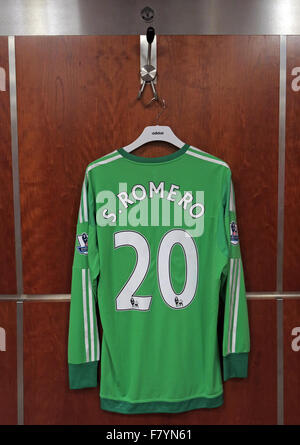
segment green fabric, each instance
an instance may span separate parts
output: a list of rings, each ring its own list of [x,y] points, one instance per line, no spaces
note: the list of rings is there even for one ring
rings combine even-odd
[[[224,392],[220,363],[223,357],[250,351],[250,342],[246,294],[242,260],[235,222],[236,216],[230,167],[220,159],[185,145],[169,157],[145,159],[134,155],[128,156],[117,150],[90,163],[86,168],[82,184],[74,246],[68,345],[68,361],[71,365],[70,379],[73,387],[96,386],[96,368],[92,363],[101,360],[100,399],[118,401],[103,403],[115,410],[140,408],[140,403],[147,403],[149,411],[163,403],[166,411],[173,408],[181,400],[179,409],[189,408],[191,399],[201,401],[212,400]],[[220,357],[218,339],[218,316],[220,304],[224,305],[222,348]],[[99,338],[98,309],[103,332],[101,346]]]
[[[246,378],[248,375],[248,353],[238,353],[236,354],[230,354],[223,358],[223,367],[224,381],[233,378]]]
[[[102,398],[100,400],[101,409],[116,412],[127,414],[135,414],[156,412],[157,413],[178,413],[201,408],[215,408],[221,406],[223,403],[223,394],[213,398],[206,398],[202,397],[176,402],[167,402],[159,401],[155,402],[133,403]]]
[[[78,389],[92,387],[97,387],[97,379],[98,361],[94,361],[96,362],[91,362],[79,364],[69,364],[69,385],[70,389]]]
[[[181,148],[168,155],[157,157],[150,158],[146,157],[137,156],[133,154],[128,152],[122,148],[118,149],[118,152],[123,156],[129,159],[137,162],[148,163],[159,163],[168,161],[176,158],[179,156],[183,155],[188,148],[189,146],[188,144],[184,144]]]

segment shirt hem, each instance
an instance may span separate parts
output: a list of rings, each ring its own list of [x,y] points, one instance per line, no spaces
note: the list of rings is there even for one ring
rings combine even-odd
[[[196,409],[207,408],[216,408],[222,405],[224,401],[223,394],[213,398],[201,397],[180,401],[172,402],[157,401],[147,402],[139,402],[135,403],[110,399],[106,398],[100,397],[100,406],[103,410],[127,414],[152,413],[157,412],[164,413],[176,413],[188,411]]]

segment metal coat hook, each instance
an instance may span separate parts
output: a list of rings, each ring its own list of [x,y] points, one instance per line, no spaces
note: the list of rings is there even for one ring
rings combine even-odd
[[[158,95],[155,88],[154,84],[156,80],[157,73],[157,69],[152,63],[152,46],[155,39],[156,44],[155,33],[155,29],[151,26],[147,28],[146,37],[146,43],[142,38],[145,36],[141,36],[140,42],[141,48],[141,62],[143,53],[147,49],[147,53],[146,64],[141,65],[140,74],[142,85],[139,91],[137,99],[140,99],[144,90],[146,83],[150,83],[152,90],[153,94],[153,98],[151,100],[146,106],[149,106],[153,100],[158,100]],[[156,51],[155,54],[156,57]]]

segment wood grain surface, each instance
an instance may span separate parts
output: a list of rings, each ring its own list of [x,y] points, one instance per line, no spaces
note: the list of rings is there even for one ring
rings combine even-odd
[[[300,233],[299,229],[300,223],[300,182],[299,178],[300,166],[300,143],[298,118],[300,111],[300,91],[293,90],[293,81],[295,82],[295,86],[300,85],[299,77],[300,71],[300,36],[287,36],[287,72],[286,95],[286,150],[285,173],[285,198],[284,206],[285,210],[284,231],[284,280],[283,285],[285,291],[300,291],[300,269],[299,265]],[[292,70],[298,67],[299,74],[293,74]]]
[[[14,227],[13,185],[12,178],[11,134],[10,123],[9,75],[8,50],[8,38],[0,36],[0,59],[1,79],[5,78],[5,91],[0,91],[0,172],[0,232],[1,236],[0,263],[0,294],[14,294],[17,292],[16,287],[16,275]]]
[[[300,425],[300,407],[299,403],[300,395],[300,381],[299,377],[300,373],[300,294],[298,299],[284,300],[284,420],[286,425]]]
[[[5,330],[6,344],[6,351],[0,351],[0,425],[15,425],[17,422],[17,339],[16,316],[16,302],[12,301],[0,300],[0,327]]]

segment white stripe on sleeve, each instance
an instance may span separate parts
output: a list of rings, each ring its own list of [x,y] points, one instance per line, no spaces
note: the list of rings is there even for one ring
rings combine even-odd
[[[231,352],[233,352],[234,354],[236,347],[236,342],[237,322],[238,313],[239,299],[240,283],[241,265],[241,261],[239,258],[239,265],[238,274],[236,291],[235,302],[234,319],[233,328],[232,339],[232,343]]]
[[[94,320],[93,315],[94,317],[93,310],[93,306],[94,308],[93,301],[92,286],[90,276],[90,269],[88,269],[88,281],[89,301],[89,312],[90,328],[91,348],[91,361],[94,361],[95,359],[94,342]]]
[[[229,291],[230,299],[229,320],[228,331],[227,348],[228,354],[230,351],[230,337],[232,322],[233,308],[234,298],[233,298],[235,287],[236,280],[237,264],[237,260],[235,259],[230,259],[230,261],[233,265],[234,272],[233,277],[233,281],[230,282],[230,287]]]
[[[89,349],[88,330],[87,311],[86,291],[86,269],[82,269],[82,290],[83,308],[84,328],[85,347],[86,353],[86,360],[88,363],[89,359]]]
[[[86,186],[87,176],[86,174],[84,179],[83,186],[83,203],[84,217],[84,221],[87,222],[88,220],[88,215],[87,198],[87,190]]]

